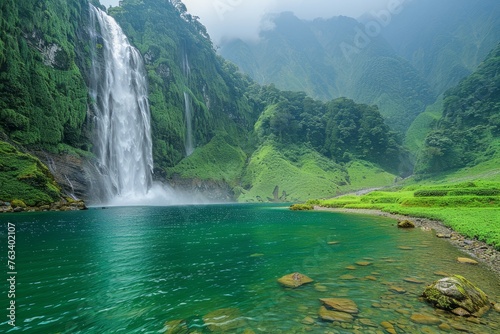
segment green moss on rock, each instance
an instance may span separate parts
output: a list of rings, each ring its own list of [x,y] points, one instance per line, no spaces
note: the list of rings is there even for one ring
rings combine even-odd
[[[60,190],[48,169],[40,160],[33,156],[19,151],[11,145],[4,142],[0,142],[0,200],[8,202],[11,202],[12,206],[24,207],[29,206],[38,206],[55,202],[59,200],[61,196]]]

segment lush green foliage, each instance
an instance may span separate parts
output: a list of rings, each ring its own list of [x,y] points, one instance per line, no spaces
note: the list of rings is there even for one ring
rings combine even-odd
[[[310,202],[323,206],[335,208],[354,208],[377,209],[389,212],[428,218],[439,220],[455,230],[469,237],[478,239],[500,248],[500,218],[498,214],[500,207],[500,182],[481,182],[477,181],[457,184],[425,185],[418,185],[408,186],[398,191],[376,191],[363,196],[348,195],[328,200]]]
[[[38,159],[28,154],[21,153],[10,144],[0,141],[0,201],[6,201],[21,200],[28,205],[33,206],[51,203],[61,198],[60,190],[54,180],[46,166],[41,163]]]
[[[83,0],[64,1],[60,0],[43,1],[5,0],[0,5],[0,133],[4,132],[16,143],[56,150],[58,144],[65,143],[80,148],[87,148],[82,129],[86,117],[87,103],[87,89],[81,72],[77,65],[76,52],[81,51],[78,36],[84,24],[87,2]]]
[[[497,73],[500,69],[500,44],[479,67],[475,73],[462,81],[457,87],[450,90],[445,94],[443,115],[438,124],[437,128],[428,135],[425,140],[425,146],[421,155],[417,171],[421,173],[430,173],[459,168],[468,165],[474,165],[492,158],[498,153],[492,142],[500,137],[500,77]]]
[[[176,175],[188,179],[194,179],[224,181],[233,186],[237,186],[237,181],[241,175],[245,166],[247,156],[229,135],[216,135],[208,144],[199,148],[190,156],[184,159],[174,167],[167,169],[170,177]]]
[[[237,68],[216,55],[204,26],[199,23],[198,19],[187,13],[185,7],[181,2],[158,0],[146,0],[142,1],[126,0],[121,2],[121,6],[112,8],[109,13],[116,18],[133,44],[144,54],[149,81],[149,93],[152,117],[153,135],[153,150],[156,175],[163,175],[167,169],[179,163],[185,156],[186,121],[184,117],[185,93],[190,97],[193,116],[193,126],[194,142],[200,147],[210,142],[216,133],[226,132],[242,147],[246,147],[246,136],[258,116],[259,111],[252,108],[245,93],[251,83],[247,79],[237,72]]]

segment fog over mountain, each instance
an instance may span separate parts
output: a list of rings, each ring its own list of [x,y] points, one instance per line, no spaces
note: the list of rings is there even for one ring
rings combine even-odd
[[[220,0],[214,1],[184,0],[188,10],[192,14],[200,17],[200,21],[206,26],[212,38],[216,44],[225,39],[237,38],[246,39],[256,39],[261,28],[266,26],[267,22],[266,18],[269,14],[280,13],[286,11],[291,11],[301,19],[311,19],[321,17],[325,18],[342,15],[353,17],[357,17],[369,11],[386,7],[393,3],[403,4],[406,0],[376,0],[370,1],[358,0],[346,1],[336,0],[332,1],[324,0],[256,0],[252,1],[244,0]]]

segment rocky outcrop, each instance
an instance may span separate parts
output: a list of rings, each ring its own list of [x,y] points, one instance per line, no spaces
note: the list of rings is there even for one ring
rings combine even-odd
[[[490,303],[485,293],[469,281],[463,277],[458,275],[444,278],[435,282],[426,288],[423,294],[424,299],[435,307],[449,311],[457,315],[464,316],[471,316],[480,317],[490,309]]]
[[[175,190],[189,192],[191,198],[195,198],[199,197],[210,201],[227,202],[231,202],[235,200],[235,195],[230,185],[223,181],[206,180],[198,179],[184,179],[179,177],[175,177],[172,179],[168,180],[169,185]]]
[[[53,154],[51,153],[39,151],[35,153],[38,158],[47,165],[56,182],[61,187],[62,191],[65,195],[74,199],[82,199],[87,200],[89,184],[89,181],[84,166],[85,162],[84,159],[75,155],[67,154]]]

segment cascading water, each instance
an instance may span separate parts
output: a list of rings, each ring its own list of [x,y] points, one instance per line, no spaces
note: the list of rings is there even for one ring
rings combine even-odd
[[[189,94],[186,92],[184,92],[185,113],[186,131],[185,146],[186,156],[190,156],[193,153],[194,149],[194,144],[192,126],[192,115],[191,102]]]
[[[131,45],[116,21],[101,10],[90,4],[91,22],[91,35],[93,47],[92,70],[90,81],[90,92],[94,105],[94,120],[95,135],[94,139],[95,151],[98,161],[99,175],[93,185],[92,190],[101,203],[115,202],[119,199],[127,200],[145,198],[152,185],[152,172],[153,166],[150,113],[147,97],[147,84],[143,62],[140,53]]]
[[[184,92],[184,101],[185,121],[186,131],[184,143],[186,156],[190,156],[194,151],[193,127],[192,124],[192,109],[190,95],[186,92]],[[183,74],[188,82],[191,73],[191,69],[188,57],[185,51],[182,58],[182,66]]]

